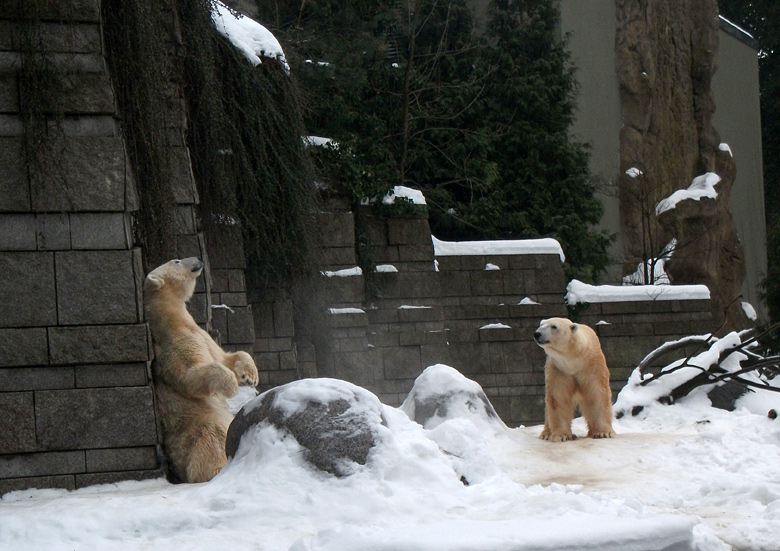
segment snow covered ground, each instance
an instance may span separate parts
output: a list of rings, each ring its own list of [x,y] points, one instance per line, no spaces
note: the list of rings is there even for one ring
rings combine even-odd
[[[170,551],[200,549],[320,551],[373,551],[648,550],[777,550],[780,546],[780,422],[766,418],[766,405],[779,401],[774,396],[761,402],[743,399],[735,413],[713,409],[704,393],[696,393],[672,406],[648,405],[639,416],[615,420],[618,438],[605,440],[579,439],[565,444],[540,441],[538,426],[510,429],[461,414],[446,418],[428,431],[408,418],[402,409],[383,406],[386,424],[366,466],[359,466],[355,475],[340,479],[317,471],[302,459],[298,443],[269,426],[255,431],[243,440],[236,457],[209,484],[173,485],[161,480],[95,486],[75,491],[37,490],[15,492],[0,498],[0,550],[126,550],[163,549]],[[586,433],[582,420],[575,420],[575,432]],[[470,485],[460,482],[465,472]]]

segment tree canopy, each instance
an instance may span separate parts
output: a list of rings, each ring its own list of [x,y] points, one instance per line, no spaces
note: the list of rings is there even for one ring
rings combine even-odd
[[[557,6],[553,0],[496,0],[490,5],[488,29],[481,33],[468,0],[421,0],[301,1],[257,0],[264,21],[282,41],[293,70],[309,100],[305,123],[310,133],[338,141],[338,147],[319,151],[321,177],[346,186],[357,200],[382,193],[397,183],[420,188],[426,193],[433,233],[444,239],[475,239],[557,237],[565,250],[569,275],[592,281],[606,266],[608,237],[591,229],[601,217],[601,204],[594,197],[586,145],[573,141],[568,133],[574,117],[576,84],[565,38],[559,35]]]

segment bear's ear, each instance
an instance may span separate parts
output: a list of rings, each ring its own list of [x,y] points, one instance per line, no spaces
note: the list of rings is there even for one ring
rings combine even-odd
[[[161,288],[164,284],[164,279],[158,275],[151,273],[146,277],[146,286],[152,290],[157,290]]]
[[[571,332],[575,332],[577,330],[578,326],[577,324],[572,324],[571,330],[573,331]]]

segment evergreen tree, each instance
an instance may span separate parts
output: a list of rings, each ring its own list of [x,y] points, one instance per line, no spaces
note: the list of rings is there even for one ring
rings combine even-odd
[[[558,12],[554,2],[533,0],[496,0],[489,32],[491,47],[486,49],[486,57],[495,68],[489,80],[482,104],[482,119],[490,124],[490,160],[498,169],[497,175],[477,198],[458,197],[462,207],[456,208],[464,222],[461,231],[476,237],[500,238],[552,236],[560,241],[568,258],[568,276],[592,281],[607,264],[608,237],[591,229],[600,219],[603,207],[595,197],[590,175],[586,145],[572,141],[568,131],[574,119],[576,80],[565,42],[558,37]]]
[[[608,238],[590,229],[601,217],[601,206],[592,193],[586,147],[571,140],[567,132],[573,120],[576,82],[564,42],[557,35],[558,12],[553,0],[520,1],[496,0],[487,36],[477,36],[469,0],[442,2],[435,0],[365,0],[357,3],[323,0],[281,3],[276,0],[258,0],[262,13],[276,14],[271,26],[283,42],[294,72],[309,95],[309,131],[339,141],[339,149],[320,151],[321,169],[330,179],[347,185],[356,199],[381,193],[399,182],[425,191],[434,233],[444,239],[468,239],[556,237],[565,249],[569,275],[591,281],[606,267]]]

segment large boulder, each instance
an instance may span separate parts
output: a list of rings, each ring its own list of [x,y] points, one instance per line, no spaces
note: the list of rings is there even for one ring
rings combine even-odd
[[[229,458],[234,456],[246,434],[264,424],[269,424],[293,436],[304,450],[304,458],[317,468],[340,477],[354,473],[356,464],[365,465],[370,451],[376,443],[378,428],[385,423],[382,406],[377,397],[368,391],[345,381],[323,378],[299,380],[270,390],[249,401],[239,410],[229,428],[226,441],[226,453]]]

